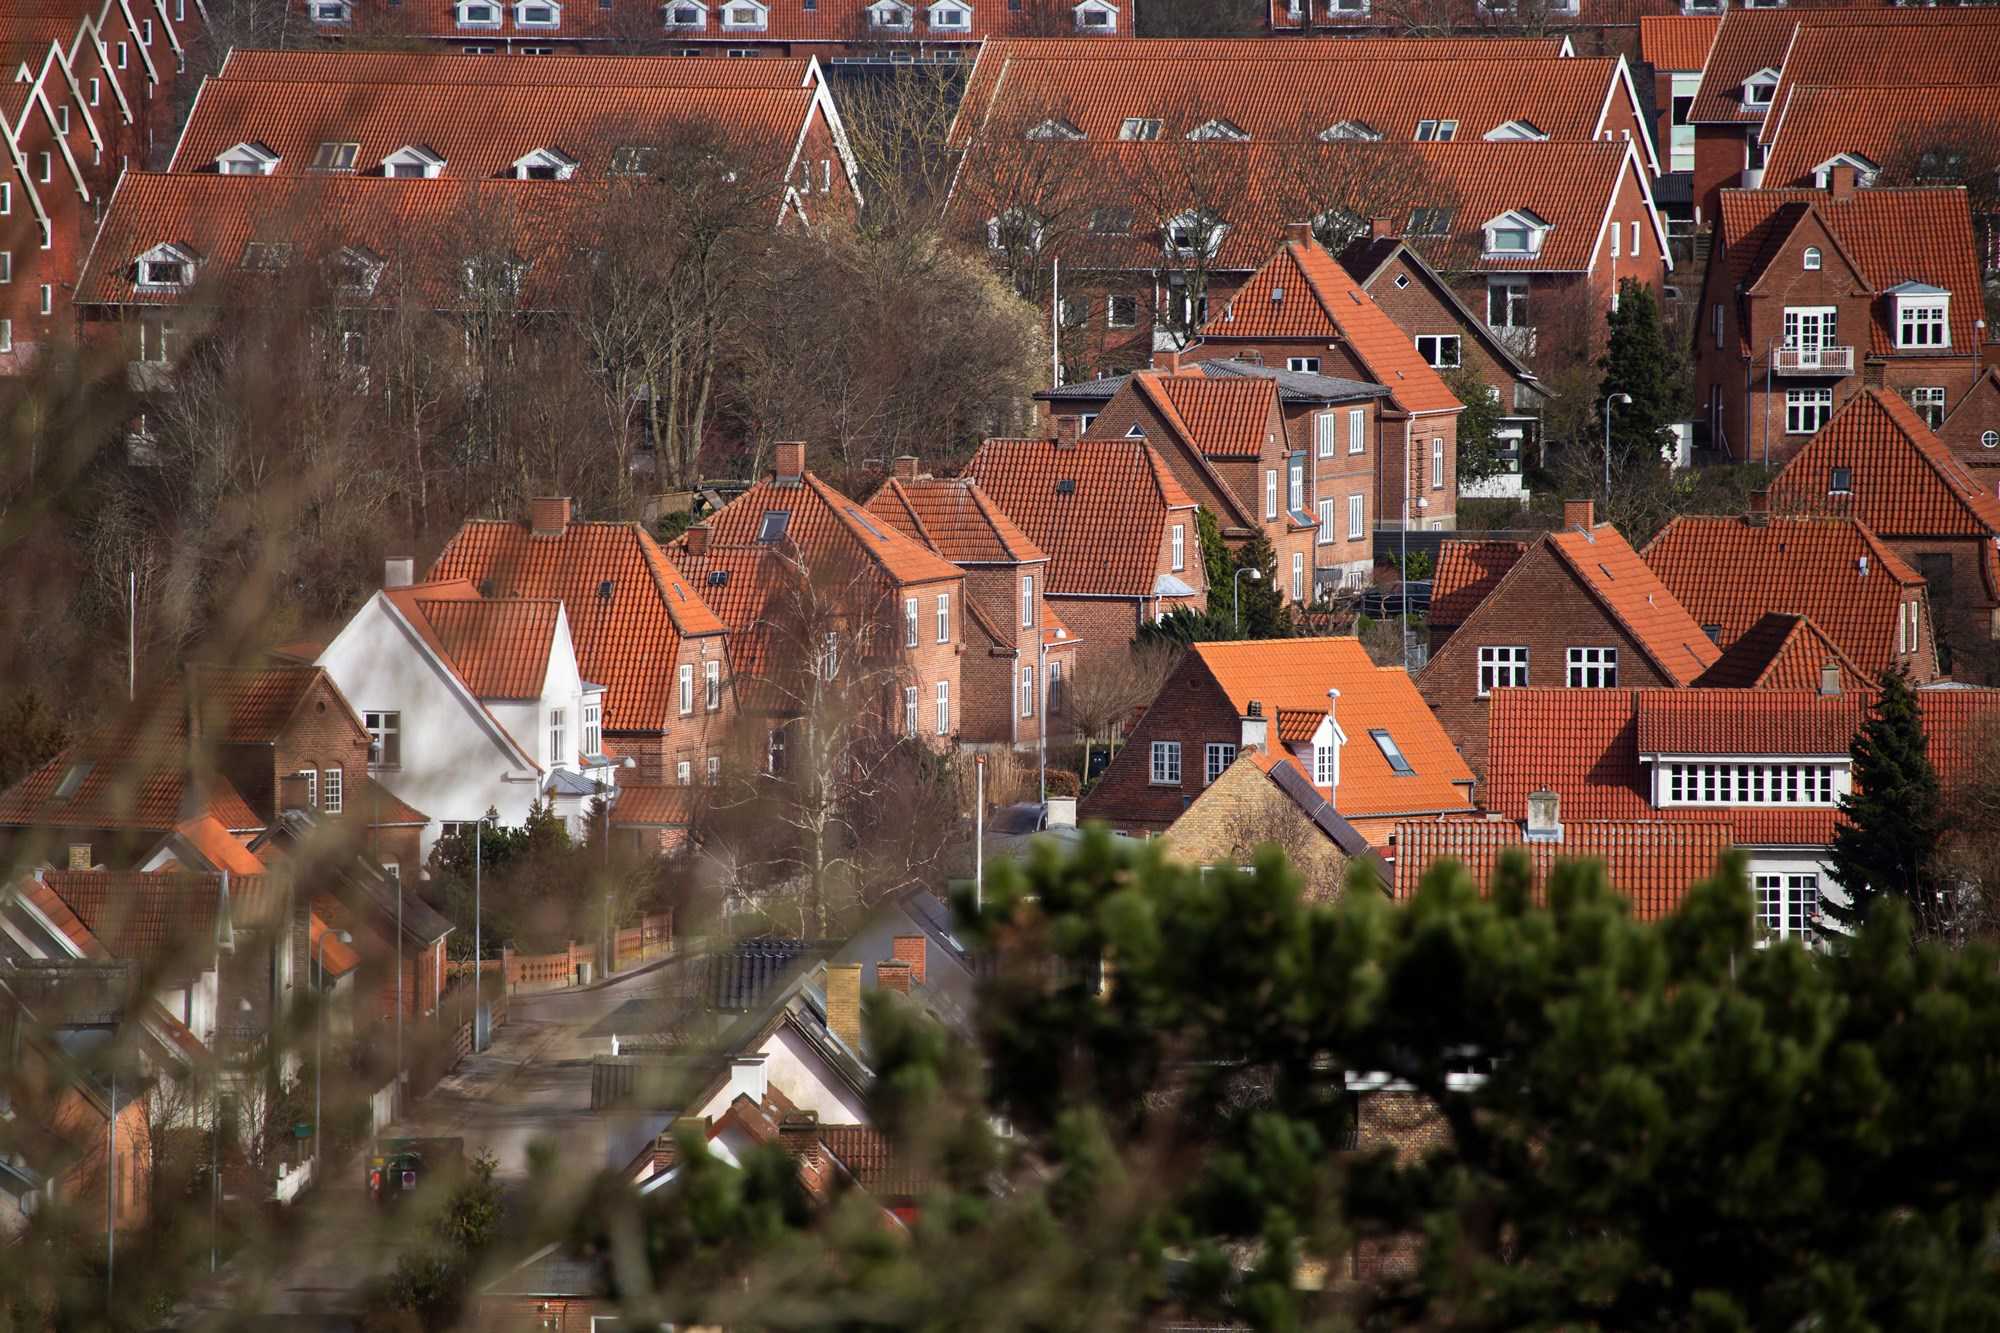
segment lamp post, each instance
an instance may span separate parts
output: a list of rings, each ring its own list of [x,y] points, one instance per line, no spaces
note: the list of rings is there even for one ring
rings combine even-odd
[[[1240,581],[1246,574],[1254,581],[1261,581],[1261,572],[1256,566],[1249,566],[1237,570],[1232,577],[1234,631],[1240,636]]]
[[[320,1130],[323,1101],[322,1097],[324,1040],[326,1020],[324,986],[324,947],[330,935],[344,944],[351,944],[353,937],[349,931],[324,929],[315,945],[316,987],[320,1010],[316,1036],[315,1081],[315,1108],[313,1136],[313,1161],[315,1182],[319,1180],[320,1150]]]
[[[1611,494],[1611,411],[1614,403],[1631,404],[1633,400],[1629,394],[1621,392],[1607,395],[1604,405],[1604,470],[1603,483],[1604,497],[1607,507]]]

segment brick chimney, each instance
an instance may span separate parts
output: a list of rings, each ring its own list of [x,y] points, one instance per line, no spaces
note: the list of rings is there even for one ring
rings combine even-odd
[[[701,556],[705,554],[709,538],[709,527],[704,523],[689,528],[686,532],[686,549],[691,556]]]
[[[1594,500],[1587,499],[1569,500],[1564,502],[1564,528],[1569,529],[1579,528],[1587,532],[1595,526],[1594,517]]]
[[[1245,715],[1241,720],[1240,749],[1246,752],[1253,749],[1265,749],[1268,744],[1268,723],[1261,701],[1253,700],[1248,702]]]
[[[853,1051],[859,1052],[861,1045],[861,964],[856,964],[828,965],[826,979],[827,1024],[830,1030]]]
[[[1310,222],[1288,222],[1285,227],[1285,239],[1288,244],[1297,244],[1302,245],[1310,243],[1313,239],[1312,228]]]
[[[1748,511],[1753,514],[1768,514],[1770,509],[1768,489],[1756,489],[1751,492],[1748,499]]]
[[[530,513],[531,533],[536,536],[562,536],[570,522],[572,502],[569,497],[539,497],[530,500]]]
[[[912,983],[918,986],[925,985],[927,960],[927,938],[921,934],[895,936],[892,945],[892,956],[895,960],[909,965]]]
[[[1179,375],[1181,371],[1181,352],[1177,349],[1168,349],[1155,354],[1152,367],[1156,371],[1171,376]]]
[[[879,987],[906,995],[910,993],[912,983],[913,971],[909,963],[899,960],[884,960],[876,963],[876,980]]]
[[[414,583],[414,561],[413,557],[386,557],[384,564],[383,587],[388,590],[409,587]]]
[[[1371,239],[1382,239],[1392,237],[1394,233],[1394,223],[1392,219],[1386,216],[1374,216],[1369,219],[1369,234]]]
[[[774,447],[772,475],[781,481],[797,481],[804,475],[806,446],[803,441],[777,442]]]
[[[899,481],[913,481],[918,478],[918,456],[905,454],[892,459],[892,476]]]
[[[1850,164],[1836,164],[1829,169],[1828,193],[1833,200],[1842,201],[1849,200],[1854,196],[1857,186],[1857,173],[1855,167]]]

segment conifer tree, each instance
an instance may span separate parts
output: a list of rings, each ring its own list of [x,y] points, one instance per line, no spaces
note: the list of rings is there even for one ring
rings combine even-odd
[[[1823,905],[1827,934],[1850,934],[1884,897],[1900,897],[1907,903],[1920,931],[1936,921],[1938,881],[1932,862],[1942,830],[1941,796],[1937,777],[1929,759],[1920,709],[1907,677],[1899,668],[1885,672],[1868,719],[1851,745],[1853,792],[1840,800],[1844,821],[1836,832],[1833,848],[1833,877],[1849,899],[1845,905],[1828,900]]]
[[[1597,421],[1602,424],[1605,401],[1614,394],[1629,394],[1631,403],[1614,403],[1610,417],[1613,477],[1650,476],[1662,469],[1667,427],[1684,415],[1685,388],[1680,358],[1669,343],[1656,297],[1648,285],[1628,278],[1620,282],[1617,306],[1608,316],[1609,341],[1599,364],[1602,373],[1597,400]]]

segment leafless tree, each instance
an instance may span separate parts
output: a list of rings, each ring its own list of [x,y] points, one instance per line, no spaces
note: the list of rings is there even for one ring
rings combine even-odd
[[[1166,643],[1153,643],[1079,665],[1075,680],[1066,685],[1068,712],[1087,745],[1100,738],[1115,741],[1135,714],[1152,702],[1179,660],[1180,652]]]
[[[868,230],[897,235],[936,230],[941,224],[959,157],[950,133],[960,112],[965,74],[956,64],[903,65],[870,72],[852,83],[841,98],[842,117],[863,185],[866,206],[863,221]]]

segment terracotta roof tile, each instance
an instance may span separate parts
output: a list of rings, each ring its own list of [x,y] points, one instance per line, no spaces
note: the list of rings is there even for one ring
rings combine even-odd
[[[1643,551],[1645,560],[1700,626],[1719,626],[1718,644],[1726,650],[1770,612],[1808,617],[1870,681],[1898,659],[1897,640],[1901,603],[1924,588],[1922,578],[1858,520],[1822,517],[1755,515],[1746,518],[1683,516],[1672,520]],[[1817,683],[1817,667],[1811,679],[1797,682],[1805,688]]]
[[[904,1197],[920,1194],[929,1188],[928,1177],[900,1160],[891,1142],[877,1128],[861,1125],[819,1126],[815,1132],[818,1141],[862,1189],[879,1196]]]
[[[350,792],[347,799],[349,812],[365,816],[369,827],[422,826],[429,823],[429,816],[401,799],[370,777],[358,783],[350,783]]]
[[[1721,22],[1720,15],[1675,15],[1644,15],[1640,20],[1640,59],[1661,72],[1699,72],[1705,64]]]
[[[1824,666],[1831,663],[1839,669],[1839,685],[1842,690],[1864,689],[1876,677],[1862,670],[1806,616],[1773,612],[1763,615],[1729,645],[1715,664],[1694,683],[1699,687],[1798,690],[1816,690],[1821,684]]]
[[[204,814],[180,823],[175,830],[217,871],[226,870],[236,875],[261,875],[266,868],[261,858],[241,839],[235,836],[212,814]]]
[[[1279,404],[1276,381],[1267,379],[1210,377],[1202,374],[1167,375],[1141,371],[1131,378],[1157,403],[1162,401],[1171,407],[1171,418],[1184,432],[1188,444],[1208,458],[1258,458],[1270,437],[1269,425]]]
[[[1932,149],[1971,150],[1974,143],[1990,143],[2000,131],[2000,111],[1994,104],[2000,77],[2000,55],[1992,55],[1977,86],[1945,86],[1945,80],[1914,73],[1910,82],[1886,88],[1800,86],[1787,94],[1783,110],[1764,134],[1772,142],[1763,182],[1770,186],[1814,187],[1816,170],[1842,153],[1858,155],[1880,170],[1875,182],[1881,186],[1923,184],[1926,172],[1920,166],[1921,154]],[[1954,181],[1979,170],[1981,154],[1972,149],[1967,165],[1958,171],[1931,168],[1928,174]],[[1976,30],[1991,36],[1993,47],[2000,48],[2000,26]]]
[[[309,935],[308,960],[309,968],[316,973],[323,968],[324,973],[337,979],[345,976],[359,966],[360,957],[351,944],[343,943],[337,934],[322,940],[329,932],[328,924],[315,912],[309,912]]]
[[[1450,819],[1398,823],[1393,896],[1402,901],[1414,896],[1425,872],[1436,862],[1449,859],[1460,863],[1484,893],[1504,851],[1518,849],[1527,853],[1532,864],[1536,901],[1545,903],[1548,880],[1561,862],[1594,860],[1603,864],[1612,887],[1631,901],[1634,918],[1654,922],[1672,913],[1691,886],[1715,872],[1717,860],[1735,840],[1730,824],[1719,820],[1564,820],[1561,841],[1526,841],[1522,827],[1513,821]]]
[[[2000,502],[1980,486],[1897,393],[1870,388],[1852,396],[1774,478],[1769,489],[1774,507],[1853,517],[1885,538],[2000,536]],[[1832,471],[1848,470],[1849,493],[1831,493]]]
[[[1691,123],[1758,123],[1764,119],[1763,109],[1742,106],[1739,89],[1745,80],[1762,69],[1784,70],[1800,29],[1818,27],[1838,30],[1857,47],[1866,46],[1900,28],[1921,31],[1931,40],[1959,25],[1981,25],[2000,21],[1991,11],[1979,6],[1926,8],[1909,10],[1844,5],[1840,6],[1733,10],[1722,17],[1690,115]]]
[[[925,0],[914,0],[915,13],[908,36],[886,34],[867,25],[864,0],[762,0],[767,10],[766,27],[752,31],[722,28],[718,0],[707,3],[701,28],[664,28],[658,0],[614,0],[609,6],[571,0],[561,7],[560,22],[554,27],[521,24],[512,4],[498,5],[503,18],[497,27],[475,30],[459,25],[450,0],[359,0],[353,29],[382,38],[427,37],[469,42],[584,41],[670,43],[677,49],[691,45],[754,45],[773,42],[835,43],[905,41],[966,46],[990,36],[1021,30],[1046,30],[1052,23],[1074,27],[1070,0],[1022,0],[1027,8],[971,2],[972,26],[961,32],[928,27]],[[1130,32],[1132,0],[1117,0],[1116,32]]]
[[[984,442],[965,471],[1050,559],[1046,592],[1134,597],[1152,597],[1165,527],[1173,513],[1197,508],[1155,450],[1141,441],[1085,441],[1072,445],[1037,439],[994,439]]]
[[[1435,571],[1428,623],[1436,628],[1457,627],[1528,551],[1527,542],[1508,540],[1450,540],[1442,543]]]
[[[1825,697],[1814,691],[1740,690],[1684,691],[1649,689],[1637,691],[1637,726],[1635,741],[1638,755],[1675,754],[1758,756],[1844,755],[1867,709],[1867,695],[1857,692]]]
[[[674,713],[672,673],[659,667],[678,658],[680,638],[722,634],[725,626],[691,583],[669,562],[652,537],[636,524],[572,521],[560,535],[536,535],[521,521],[474,520],[464,524],[435,561],[428,576],[433,580],[464,579],[476,585],[489,584],[496,597],[556,598],[562,601],[584,679],[606,686],[604,725],[607,731],[646,731],[660,728]],[[611,583],[611,597],[599,596],[605,582]]]
[[[414,601],[416,609],[432,628],[447,656],[475,696],[484,699],[539,699],[547,677],[563,603],[553,598],[480,599],[476,594],[469,598],[417,597]]]
[[[700,557],[690,554],[685,540],[674,542],[669,552],[683,576],[700,591],[719,619],[729,627],[728,662],[736,681],[734,687],[740,695],[743,683],[762,677],[767,669],[770,650],[769,611],[788,574],[778,553],[767,546],[719,546],[711,542]]]
[[[1560,558],[1637,641],[1669,679],[1682,686],[1690,683],[1715,662],[1721,652],[1668,589],[1611,524],[1597,524],[1587,532],[1579,529],[1552,533],[1545,539]]]
[[[1263,339],[1311,336],[1344,341],[1373,380],[1390,389],[1397,407],[1412,413],[1458,411],[1462,404],[1418,352],[1414,342],[1333,257],[1315,241],[1286,242],[1272,259],[1259,269],[1202,331],[1206,339]],[[1279,291],[1290,300],[1272,298]]]
[[[1046,561],[1047,555],[969,478],[920,478],[910,481],[888,478],[865,505],[870,514],[954,563],[1028,563]]]
[[[199,970],[208,963],[213,949],[221,883],[219,876],[127,871],[87,871],[45,870],[41,880],[69,907],[112,957],[152,966],[167,966],[176,976]],[[232,879],[232,892],[241,891]]]
[[[102,736],[89,738],[45,763],[0,795],[0,825],[33,826],[48,829],[136,829],[166,833],[190,816],[210,815],[232,832],[257,831],[264,823],[227,779],[217,774],[198,785],[190,775],[182,744]],[[73,777],[75,786],[64,794],[64,784]]]
[[[1281,738],[1287,740],[1285,714],[1295,711],[1322,718],[1330,707],[1348,742],[1342,749],[1340,783],[1334,795],[1334,807],[1346,818],[1470,809],[1471,773],[1403,669],[1374,665],[1358,641],[1347,637],[1195,643],[1189,651],[1199,657],[1241,717],[1252,700],[1262,703],[1269,718],[1276,709]],[[1414,772],[1397,775],[1370,732],[1385,729]],[[1339,689],[1338,700],[1329,700],[1328,689]]]
[[[622,827],[685,827],[692,821],[699,802],[700,788],[665,785],[647,786],[626,786],[621,784],[611,815],[612,825]]]
[[[1790,128],[1795,93],[1804,89],[1846,88],[1858,101],[1873,100],[1874,91],[1890,87],[1906,90],[1900,104],[1886,108],[1893,121],[1902,122],[1914,112],[1919,115],[1935,89],[1947,86],[1993,84],[2000,59],[2000,28],[1984,13],[1970,9],[1973,18],[1943,25],[1869,21],[1874,15],[1853,15],[1867,23],[1865,36],[1858,35],[1854,24],[1810,24],[1799,28],[1789,48],[1772,107],[1759,136],[1774,145]],[[1788,181],[1767,171],[1765,179],[1776,185]]]
[[[39,878],[30,877],[16,886],[21,897],[52,926],[74,945],[83,957],[94,960],[108,960],[112,955],[55,890]]]
[[[806,57],[746,60],[717,57],[698,59],[608,55],[521,57],[510,55],[467,55],[435,51],[324,49],[267,50],[235,49],[217,77],[234,80],[328,84],[383,83],[398,84],[639,88],[798,88],[811,86],[811,61]]]
[[[813,560],[866,561],[891,583],[900,586],[961,578],[962,570],[893,526],[885,526],[866,515],[861,506],[808,472],[795,482],[765,477],[707,519],[711,546],[755,546],[766,514],[781,511],[789,514],[783,537]]]

